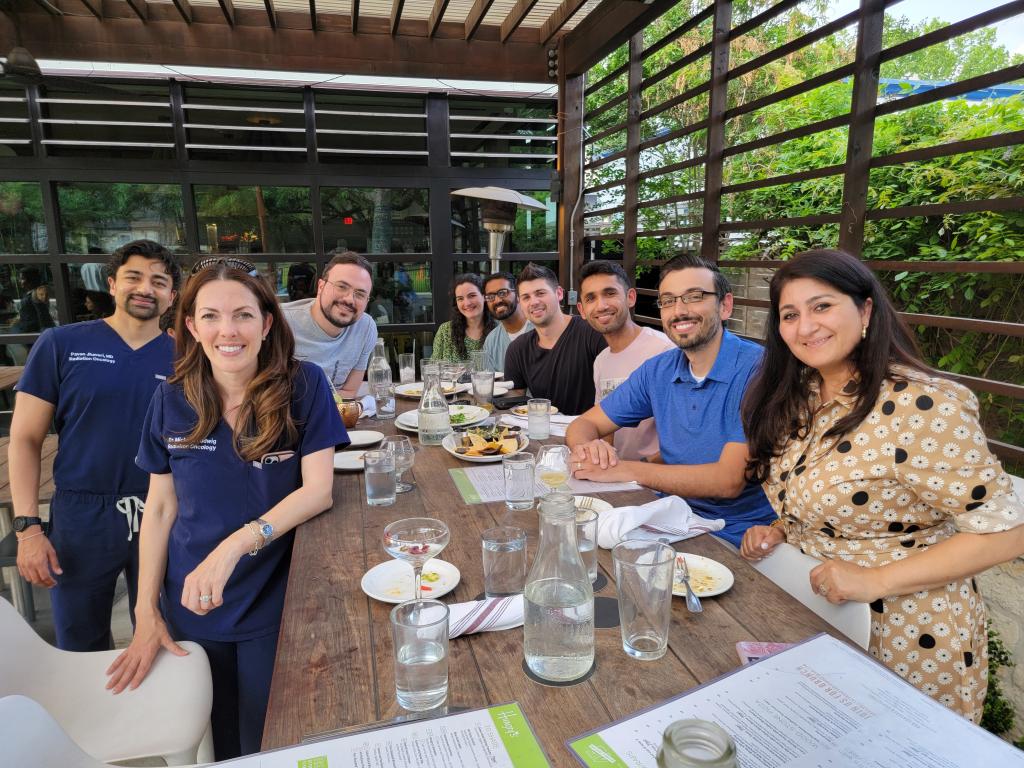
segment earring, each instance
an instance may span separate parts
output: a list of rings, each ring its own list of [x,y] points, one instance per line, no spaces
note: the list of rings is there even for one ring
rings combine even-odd
[[[265,342],[266,342],[267,338],[267,335],[265,335],[262,337],[262,341]]]
[[[861,339],[866,339],[868,328],[867,324],[862,327]]]

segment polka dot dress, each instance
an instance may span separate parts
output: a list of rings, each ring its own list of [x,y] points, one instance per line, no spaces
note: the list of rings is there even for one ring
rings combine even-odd
[[[808,435],[795,435],[772,463],[765,492],[783,521],[788,541],[813,557],[840,559],[870,568],[915,555],[959,531],[981,533],[1004,531],[1024,523],[1024,503],[1013,493],[1011,481],[989,449],[978,419],[978,401],[970,391],[954,382],[898,367],[884,383],[875,408],[860,425],[838,439],[822,437],[831,425],[850,412],[855,398],[842,395],[816,409]],[[870,653],[925,693],[976,722],[980,720],[987,687],[988,660],[985,605],[972,578],[913,594],[883,598],[870,605],[872,619]]]

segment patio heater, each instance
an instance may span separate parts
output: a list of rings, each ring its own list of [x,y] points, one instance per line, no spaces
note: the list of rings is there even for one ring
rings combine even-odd
[[[484,230],[489,233],[489,246],[488,250],[492,273],[499,271],[499,263],[507,233],[513,229],[517,208],[525,208],[546,211],[546,206],[533,198],[513,190],[491,186],[485,187],[471,187],[453,191],[451,194],[480,200]]]

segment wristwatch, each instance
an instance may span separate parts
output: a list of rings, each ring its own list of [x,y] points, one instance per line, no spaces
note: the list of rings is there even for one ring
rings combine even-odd
[[[264,537],[263,546],[265,546],[271,542],[274,532],[274,526],[263,518],[259,518],[254,521],[259,529],[259,533]]]
[[[20,533],[32,526],[37,525],[42,525],[42,520],[38,517],[16,516],[12,520],[13,529],[16,533]]]

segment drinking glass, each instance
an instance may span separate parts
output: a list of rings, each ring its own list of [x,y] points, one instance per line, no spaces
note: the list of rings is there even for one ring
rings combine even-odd
[[[524,590],[527,571],[526,533],[523,529],[510,526],[501,526],[485,530],[481,536],[485,597],[490,598],[521,594]]]
[[[440,380],[442,391],[446,396],[454,393],[461,371],[461,365],[450,363],[442,363],[440,369]]]
[[[420,380],[424,382],[429,371],[436,369],[436,373],[440,374],[440,362],[432,360],[431,358],[422,358],[420,362]]]
[[[397,703],[406,710],[425,711],[442,705],[447,698],[448,684],[448,634],[449,608],[438,600],[419,600],[415,599],[397,605],[390,614],[395,655],[395,682]]]
[[[592,510],[576,508],[576,530],[577,546],[582,560],[587,569],[588,575],[592,584],[597,580],[598,572],[597,543],[597,533],[598,513]]]
[[[471,372],[477,372],[485,370],[485,354],[483,350],[469,351],[469,364]]]
[[[531,439],[547,439],[550,435],[550,400],[542,398],[533,398],[528,400],[527,404],[528,416],[528,437]]]
[[[494,371],[475,371],[472,375],[472,383],[474,398],[477,405],[486,408],[489,412],[492,408],[491,404],[494,388]]]
[[[660,542],[637,540],[629,540],[616,545],[612,552],[618,596],[620,623],[624,651],[629,655],[640,660],[653,660],[663,657],[667,648],[676,553],[672,547]]]
[[[383,538],[384,549],[390,556],[409,562],[414,572],[414,599],[421,598],[421,575],[424,564],[430,559],[436,556],[446,547],[450,540],[450,534],[448,526],[440,520],[429,518],[406,518],[390,524],[384,529]]]
[[[566,485],[569,478],[569,462],[571,454],[569,448],[564,445],[547,445],[541,447],[537,455],[536,464],[536,476],[538,481],[553,491]]]
[[[394,385],[390,382],[383,382],[385,383],[374,384],[371,389],[375,400],[376,408],[376,418],[379,420],[389,420],[395,418],[396,414],[396,409]]]
[[[382,444],[382,449],[392,454],[394,458],[396,477],[396,493],[410,492],[416,486],[412,483],[402,481],[402,474],[413,467],[415,456],[415,448],[409,436],[399,435],[401,436],[391,436],[385,439]]]
[[[400,384],[414,383],[416,381],[415,366],[415,355],[412,353],[401,353],[398,357]]]
[[[394,455],[384,450],[372,450],[364,453],[364,476],[367,504],[374,506],[385,506],[394,504],[396,499],[395,464],[395,459]]]
[[[535,491],[535,458],[532,453],[521,452],[513,454],[505,455],[502,459],[504,478],[506,507],[510,510],[518,511],[531,509],[534,505]]]
[[[599,387],[597,395],[599,401],[605,398],[619,386],[627,380],[624,378],[601,378],[599,381]]]

